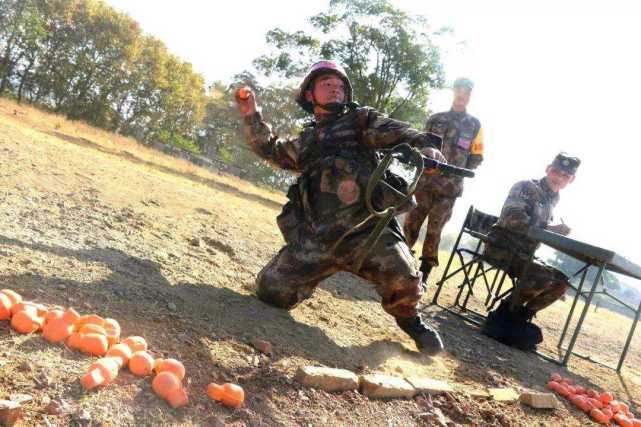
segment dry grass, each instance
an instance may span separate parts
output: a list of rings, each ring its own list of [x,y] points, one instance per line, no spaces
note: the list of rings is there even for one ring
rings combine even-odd
[[[278,203],[282,203],[285,199],[281,192],[262,188],[229,174],[210,171],[197,166],[183,159],[170,156],[151,148],[145,146],[132,138],[95,128],[81,121],[70,120],[62,117],[25,104],[20,104],[5,98],[0,98],[0,115],[17,117],[26,126],[44,133],[68,140],[76,137],[78,143],[93,144],[102,151],[112,154],[132,158],[176,173],[203,180],[212,180],[239,190],[271,199]]]

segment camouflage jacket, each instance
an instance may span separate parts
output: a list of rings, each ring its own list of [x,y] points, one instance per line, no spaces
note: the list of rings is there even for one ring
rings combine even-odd
[[[538,180],[527,180],[516,183],[511,189],[502,209],[499,219],[490,232],[489,237],[492,244],[496,249],[500,248],[509,249],[517,252],[520,256],[528,257],[535,252],[539,244],[525,236],[530,226],[546,228],[553,218],[553,210],[559,200],[559,193],[553,191],[548,187],[545,178]]]
[[[409,124],[390,119],[370,108],[364,107],[348,110],[343,113],[307,125],[296,139],[280,139],[274,135],[259,113],[245,118],[244,127],[246,137],[253,150],[261,157],[282,168],[300,173],[296,183],[290,187],[287,195],[289,200],[277,220],[280,229],[287,243],[301,242],[312,237],[322,242],[333,242],[354,226],[361,223],[369,214],[364,201],[365,190],[369,179],[377,164],[375,154],[376,149],[390,148],[402,143],[407,143],[418,148],[434,147],[433,137],[410,128]]]
[[[479,120],[465,112],[456,112],[452,110],[446,112],[437,113],[428,118],[424,131],[440,135],[443,139],[442,152],[450,164],[471,169],[477,168],[483,160],[483,132]],[[426,187],[444,196],[453,197],[461,197],[463,190],[463,177],[449,176],[441,174],[423,176]]]

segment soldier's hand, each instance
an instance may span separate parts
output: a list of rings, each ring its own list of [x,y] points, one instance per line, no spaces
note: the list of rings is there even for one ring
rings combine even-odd
[[[447,160],[443,154],[438,150],[434,148],[430,147],[421,150],[424,155],[428,157],[438,161],[442,163],[447,163]]]
[[[242,117],[250,116],[256,112],[258,108],[254,92],[250,88],[246,87],[241,87],[236,91],[235,98],[238,105],[239,111]]]
[[[566,236],[570,234],[571,230],[566,224],[562,223],[562,224],[551,225],[547,226],[547,230],[552,232]]]

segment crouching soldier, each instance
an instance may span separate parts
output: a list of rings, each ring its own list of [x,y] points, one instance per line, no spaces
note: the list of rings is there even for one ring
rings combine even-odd
[[[542,340],[541,330],[531,322],[536,313],[546,308],[564,295],[569,286],[568,278],[561,272],[536,259],[530,260],[539,244],[525,236],[530,226],[542,228],[563,235],[569,234],[570,230],[565,224],[549,225],[553,217],[553,210],[559,200],[559,192],[574,180],[576,171],[580,163],[580,159],[560,153],[546,169],[546,174],[542,179],[522,181],[517,183],[512,187],[504,204],[498,221],[489,234],[489,242],[484,253],[487,260],[492,264],[505,269],[511,277],[518,279],[517,285],[509,298],[505,299],[495,311],[490,312],[482,329],[483,333],[504,343],[525,350],[533,350]]]
[[[288,202],[276,220],[287,245],[262,269],[257,278],[257,295],[262,301],[287,310],[292,309],[311,296],[320,282],[338,271],[349,271],[373,283],[382,299],[383,309],[394,317],[399,327],[413,339],[421,352],[433,355],[444,349],[438,331],[425,324],[417,311],[417,305],[424,291],[413,256],[396,221],[391,221],[372,248],[364,248],[376,221],[367,220],[369,213],[365,201],[367,183],[376,167],[376,150],[394,147],[403,143],[419,148],[423,154],[441,161],[445,160],[437,148],[440,144],[440,137],[412,130],[408,124],[387,118],[370,108],[361,108],[352,102],[352,86],[345,72],[332,61],[322,61],[313,65],[301,84],[295,101],[307,112],[314,115],[314,122],[305,127],[297,139],[286,140],[276,137],[261,116],[254,95],[250,92],[247,99],[237,98],[247,140],[254,152],[278,167],[300,173],[297,181],[288,191]],[[363,250],[367,251],[364,259],[356,261]]]

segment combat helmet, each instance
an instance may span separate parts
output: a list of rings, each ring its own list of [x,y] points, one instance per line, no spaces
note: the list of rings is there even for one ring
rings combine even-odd
[[[329,72],[333,72],[341,78],[345,84],[345,104],[352,103],[352,93],[353,91],[351,83],[344,70],[341,66],[330,60],[321,60],[311,66],[308,72],[301,83],[296,94],[295,100],[300,105],[302,109],[309,113],[313,113],[314,109],[314,104],[305,98],[305,92],[310,89],[311,84],[317,76]]]

